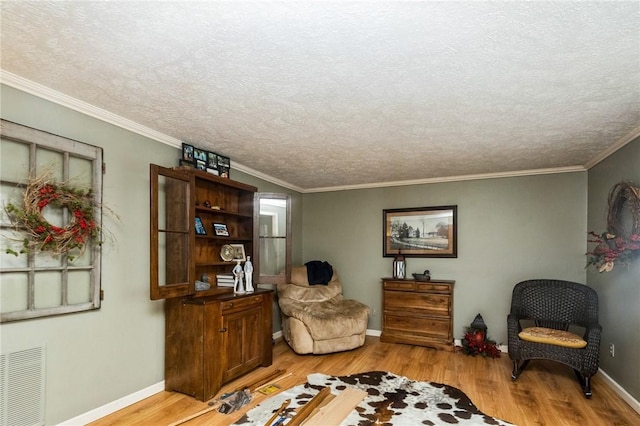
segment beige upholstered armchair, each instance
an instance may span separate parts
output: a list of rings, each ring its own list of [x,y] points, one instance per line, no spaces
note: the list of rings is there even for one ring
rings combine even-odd
[[[297,354],[323,354],[348,350],[364,345],[369,311],[369,307],[355,300],[343,300],[342,287],[338,277],[335,271],[328,284],[309,285],[307,266],[297,266],[292,268],[291,277],[291,283],[277,285],[278,302],[281,310],[283,338]]]

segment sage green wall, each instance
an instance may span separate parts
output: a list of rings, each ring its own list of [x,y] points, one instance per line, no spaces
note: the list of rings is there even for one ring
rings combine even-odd
[[[610,272],[600,273],[590,268],[587,274],[587,284],[596,289],[599,296],[599,318],[603,328],[600,355],[600,368],[637,400],[640,400],[640,335],[640,259],[636,259],[628,268],[617,266]],[[624,180],[629,180],[640,186],[640,137],[625,146],[588,171],[588,230],[600,233],[606,230],[606,217],[608,193],[615,184]],[[615,343],[615,358],[609,357],[609,343]]]
[[[581,282],[585,281],[586,217],[586,172],[443,183],[309,194],[304,195],[303,217],[304,223],[303,260],[327,260],[337,269],[343,283],[345,296],[367,303],[375,312],[369,321],[369,328],[379,330],[381,326],[381,278],[392,274],[392,258],[382,257],[383,224],[381,210],[393,208],[453,205],[458,205],[458,257],[454,259],[407,258],[408,275],[430,269],[433,279],[451,279],[456,281],[454,292],[454,336],[461,339],[464,330],[479,312],[485,320],[490,337],[506,344],[506,317],[509,312],[512,288],[518,281],[534,278],[556,278]]]
[[[101,310],[2,324],[2,352],[46,344],[46,367],[45,424],[52,425],[84,413],[163,380],[163,354],[164,326],[163,303],[151,301],[149,297],[149,163],[174,164],[178,150],[6,86],[1,87],[1,115],[4,119],[104,148],[104,159],[108,168],[103,180],[103,203],[119,216],[118,222],[106,214],[103,225],[113,236],[114,244],[103,247],[102,286],[105,296]]]
[[[86,413],[164,380],[164,314],[162,301],[151,301],[149,297],[149,162],[172,167],[179,157],[179,150],[4,85],[0,89],[0,113],[2,118],[11,121],[104,148],[104,160],[108,166],[104,180],[103,203],[118,215],[118,221],[105,217],[104,227],[113,234],[114,244],[103,249],[102,286],[105,296],[101,309],[96,311],[9,323],[0,325],[2,353],[42,345],[46,345],[46,425],[53,425]],[[286,192],[282,188],[233,170],[233,179],[257,186],[261,192]],[[293,218],[296,252],[300,252],[301,231],[300,194],[293,193],[294,207]]]

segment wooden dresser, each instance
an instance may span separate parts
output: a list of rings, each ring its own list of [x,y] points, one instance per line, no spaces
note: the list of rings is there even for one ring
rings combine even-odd
[[[381,342],[400,343],[425,346],[454,351],[453,326],[453,288],[455,281],[445,280],[418,281],[411,279],[382,278],[383,288],[383,310]]]

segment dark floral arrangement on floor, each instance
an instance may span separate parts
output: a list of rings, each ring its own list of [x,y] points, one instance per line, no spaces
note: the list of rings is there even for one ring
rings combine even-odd
[[[501,353],[495,342],[486,338],[483,332],[467,327],[465,334],[461,342],[462,344],[462,353],[473,356],[479,355],[486,357],[497,358],[501,356]]]
[[[608,199],[607,226],[607,231],[600,234],[590,232],[588,242],[597,244],[591,251],[587,252],[587,267],[594,266],[600,272],[610,272],[616,264],[627,266],[640,255],[640,188],[634,186],[629,182],[620,182],[611,189]],[[623,214],[627,207],[630,211],[631,231],[625,230]]]
[[[100,244],[101,231],[94,215],[94,208],[98,206],[91,189],[85,190],[52,181],[48,172],[29,180],[26,185],[21,206],[10,203],[6,204],[5,210],[17,231],[27,235],[21,240],[22,248],[19,253],[9,248],[6,252],[17,256],[23,253],[46,252],[54,256],[65,254],[72,260],[83,253],[88,243],[92,242]],[[43,215],[43,210],[48,206],[68,210],[68,223],[62,227],[51,224]]]

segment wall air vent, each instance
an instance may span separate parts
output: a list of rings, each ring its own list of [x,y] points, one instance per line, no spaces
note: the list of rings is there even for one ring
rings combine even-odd
[[[37,347],[29,349],[6,353],[0,355],[0,426],[35,426],[44,425],[45,401],[45,347]]]

